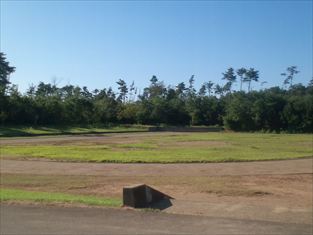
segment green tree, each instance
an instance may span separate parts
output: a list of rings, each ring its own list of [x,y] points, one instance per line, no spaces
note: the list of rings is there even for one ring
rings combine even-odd
[[[206,86],[204,83],[200,88],[198,93],[200,97],[201,96],[205,96],[206,92]]]
[[[120,78],[118,82],[115,82],[118,84],[118,88],[119,92],[118,100],[123,102],[124,104],[127,98],[127,96],[128,90],[127,85],[125,81],[121,79]]]
[[[218,96],[222,96],[224,92],[224,91],[223,87],[218,84],[216,84],[214,88],[215,92],[215,94],[220,95]]]
[[[134,81],[133,81],[130,86],[129,89],[129,101],[132,102],[133,102],[135,98],[134,97],[137,93],[137,89],[136,89]]]
[[[237,70],[237,74],[240,78],[240,91],[242,91],[242,85],[244,80],[245,74],[246,76],[247,69],[242,67],[243,68],[241,68]]]
[[[301,71],[297,70],[297,66],[289,66],[288,68],[287,66],[286,72],[280,74],[284,77],[284,81],[283,84],[285,85],[289,85],[290,88],[293,84],[293,82],[294,76],[300,72]]]
[[[155,76],[154,74],[150,80],[152,86],[155,86],[157,84],[158,80],[156,74]]]
[[[258,82],[259,76],[259,71],[258,71],[253,68],[249,68],[251,69],[247,70],[245,75],[246,75],[243,81],[246,82],[248,82],[248,90],[250,93],[251,89],[251,82],[253,81]]]
[[[186,87],[184,82],[179,83],[176,87],[176,92],[180,98],[184,98],[184,94],[186,90]]]
[[[227,84],[226,82],[227,86],[226,84],[227,91],[231,91],[231,88],[234,82],[236,82],[237,77],[236,76],[233,68],[231,67],[229,68],[228,68],[226,72],[221,74],[223,74],[222,80],[226,80]]]
[[[232,82],[231,84],[231,82],[227,82],[223,87],[222,90],[223,88],[223,92],[227,93],[231,91]]]
[[[94,97],[93,104],[93,116],[94,122],[99,123],[107,124],[116,122],[117,121],[118,111],[118,103],[116,99],[115,95],[111,88],[107,89],[104,89],[100,90],[98,94]]]
[[[192,75],[189,80],[188,83],[189,81],[189,86],[187,90],[189,98],[190,97],[194,97],[194,96],[196,92],[195,87],[194,89],[195,75]]]
[[[248,97],[241,93],[237,93],[239,94],[234,94],[227,104],[226,109],[226,113],[224,117],[224,124],[226,127],[236,131],[243,131],[254,130],[254,123],[252,117],[252,110],[251,112],[252,103],[250,99],[246,98]]]
[[[9,79],[10,74],[14,72],[16,68],[9,65],[9,62],[6,61],[6,58],[4,53],[0,52],[0,92],[3,94],[5,91],[8,85],[10,84]]]
[[[313,87],[313,77],[312,77],[308,84],[309,87]]]
[[[214,83],[212,81],[208,81],[210,82],[206,83],[206,88],[208,92],[208,94],[210,97],[213,89],[213,87]]]

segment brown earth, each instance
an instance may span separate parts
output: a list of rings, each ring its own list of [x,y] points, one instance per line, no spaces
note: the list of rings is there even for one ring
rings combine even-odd
[[[115,176],[131,177],[146,176],[209,176],[248,175],[268,175],[305,174],[313,174],[313,158],[300,159],[292,160],[272,161],[244,162],[214,163],[196,163],[188,164],[184,163],[170,164],[159,164],[155,163],[151,164],[134,163],[130,164],[102,163],[90,163],[68,162],[59,162],[41,159],[36,159],[32,158],[28,160],[16,160],[0,159],[1,164],[0,169],[1,173],[17,173],[30,174],[73,175],[92,175]]]
[[[67,162],[7,160],[1,159],[1,187],[17,188],[36,191],[66,192],[67,193],[93,195],[121,198],[122,186],[140,183],[146,183],[170,195],[176,199],[172,201],[172,206],[164,210],[169,213],[212,216],[241,219],[253,219],[269,221],[312,224],[312,193],[313,159],[303,159],[295,160],[235,163],[191,164],[112,164],[90,163],[71,163]]]

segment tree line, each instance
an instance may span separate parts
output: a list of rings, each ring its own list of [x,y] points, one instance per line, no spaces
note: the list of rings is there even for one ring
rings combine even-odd
[[[9,75],[14,72],[15,68],[9,65],[4,54],[0,52],[0,120],[3,125],[64,125],[87,124],[143,124],[158,125],[162,124],[173,125],[209,125],[224,126],[229,129],[237,131],[264,131],[313,132],[313,78],[308,85],[294,84],[295,75],[299,72],[296,66],[289,66],[282,75],[284,87],[275,87],[259,90],[252,90],[251,82],[259,82],[259,72],[253,68],[230,68],[222,74],[221,79],[226,81],[224,85],[215,84],[211,81],[206,82],[197,90],[194,85],[195,75],[191,76],[187,83],[182,82],[174,86],[167,85],[154,76],[150,79],[150,84],[139,93],[133,81],[129,86],[123,79],[117,81],[118,89],[117,93],[111,88],[96,89],[90,92],[86,86],[82,87],[70,85],[59,87],[55,84],[40,82],[37,86],[31,85],[25,93],[21,93],[16,86],[9,81]],[[233,86],[235,82],[240,82],[240,90],[234,90]],[[247,84],[247,91],[243,90],[243,84]]]

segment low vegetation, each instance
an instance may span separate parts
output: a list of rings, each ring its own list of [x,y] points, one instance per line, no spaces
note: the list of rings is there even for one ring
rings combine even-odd
[[[114,207],[121,206],[121,201],[117,199],[110,199],[97,197],[93,196],[77,195],[66,194],[62,193],[42,192],[28,191],[16,189],[1,188],[0,193],[1,201],[24,201],[28,202],[51,203],[58,203],[81,204],[97,206],[105,206]]]
[[[3,142],[1,152],[1,158],[40,158],[71,161],[94,162],[110,162],[127,163],[135,162],[158,163],[199,162],[219,162],[273,160],[300,158],[312,156],[312,136],[307,134],[263,134],[259,133],[255,134],[251,133],[168,133],[108,134],[103,137],[87,137],[84,139],[66,139],[50,138],[42,139],[37,142],[35,138],[30,142],[21,140],[17,142],[8,140]]]

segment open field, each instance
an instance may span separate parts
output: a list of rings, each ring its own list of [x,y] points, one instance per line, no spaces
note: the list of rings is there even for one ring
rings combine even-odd
[[[1,138],[1,158],[36,158],[67,161],[96,162],[139,163],[166,163],[215,162],[248,161],[270,160],[291,159],[308,157],[312,157],[312,135],[304,134],[271,134],[249,133],[187,133],[165,132],[151,132],[147,133],[109,134],[99,135],[52,137],[20,138]]]
[[[10,226],[10,216],[17,218],[21,212],[37,221],[42,220],[35,211],[51,207],[55,208],[55,217],[64,216],[68,219],[72,217],[76,207],[84,205],[86,213],[98,210],[92,206],[108,206],[117,208],[107,212],[107,218],[124,219],[129,222],[128,216],[136,216],[137,212],[118,208],[122,200],[122,188],[127,185],[145,183],[173,197],[170,206],[161,210],[167,213],[155,212],[158,223],[162,224],[163,219],[171,216],[176,227],[172,231],[178,231],[179,218],[195,221],[193,227],[205,229],[212,219],[217,223],[211,225],[216,227],[221,220],[227,220],[230,226],[234,226],[233,220],[238,221],[238,231],[242,231],[256,220],[260,229],[264,225],[268,231],[285,234],[292,228],[296,228],[296,234],[301,233],[303,227],[307,232],[312,226],[312,206],[313,164],[312,151],[312,135],[232,133],[204,133],[146,132],[144,133],[127,133],[96,135],[1,138],[1,155],[0,162],[1,182],[1,204],[6,210],[5,221],[6,231],[17,231],[15,226]],[[23,209],[27,204],[35,204],[34,209],[29,209],[28,215]],[[273,223],[279,223],[279,231],[271,227]],[[200,225],[195,220],[200,220],[204,223]],[[148,216],[146,212],[142,212],[141,216]],[[119,162],[117,163],[97,163],[99,162]],[[61,210],[64,205],[69,210]],[[104,220],[101,216],[94,219]],[[207,164],[201,162],[217,162]],[[120,214],[115,218],[114,213]],[[117,222],[113,219],[110,224]],[[106,231],[111,231],[109,226]],[[125,229],[125,223],[121,227]],[[225,228],[220,229],[225,232]]]

